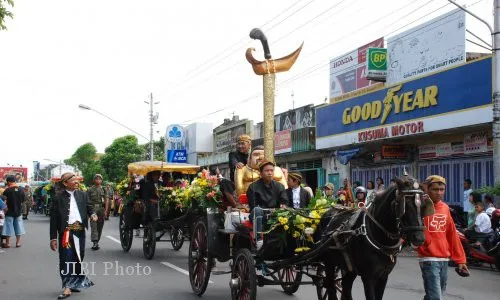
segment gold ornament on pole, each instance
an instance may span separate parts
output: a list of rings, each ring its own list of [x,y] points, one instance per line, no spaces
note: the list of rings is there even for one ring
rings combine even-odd
[[[264,49],[265,61],[260,61],[254,58],[252,52],[256,50],[253,48],[248,48],[246,51],[246,59],[251,65],[256,75],[263,75],[263,95],[264,103],[263,107],[264,113],[264,158],[274,162],[274,112],[275,90],[275,73],[288,71],[293,66],[299,55],[303,46],[303,43],[291,54],[278,59],[270,59],[272,58],[266,36],[264,34],[259,28],[255,28],[250,33],[250,38],[260,40]]]

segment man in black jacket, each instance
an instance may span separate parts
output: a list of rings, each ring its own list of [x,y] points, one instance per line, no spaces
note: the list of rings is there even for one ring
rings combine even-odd
[[[259,165],[260,174],[261,178],[251,184],[250,185],[246,193],[251,211],[250,217],[252,221],[255,215],[256,221],[256,234],[255,232],[257,250],[260,250],[263,244],[262,237],[263,221],[264,213],[263,209],[276,208],[281,207],[283,208],[287,206],[288,200],[285,187],[280,183],[274,180],[273,180],[275,165],[272,161],[264,160]]]
[[[56,194],[51,206],[50,215],[50,248],[54,251],[59,250],[59,266],[62,283],[63,292],[58,296],[58,299],[64,299],[70,296],[72,291],[76,292],[89,287],[93,285],[92,281],[82,272],[81,263],[83,261],[85,249],[85,230],[88,229],[88,215],[93,222],[97,221],[97,216],[94,212],[94,210],[88,199],[88,195],[78,189],[79,181],[75,174],[68,172],[62,175],[59,185],[63,188],[60,192]],[[59,247],[57,244],[57,237],[59,240]]]
[[[288,175],[288,182],[287,180],[288,185],[287,194],[289,202],[288,206],[296,209],[301,208],[307,207],[312,196],[306,190],[301,187],[302,177],[299,173],[295,172],[290,172]]]
[[[230,151],[229,156],[230,180],[234,183],[234,174],[236,168],[240,169],[244,167],[247,163],[249,154],[249,151],[251,147],[251,140],[250,136],[246,135],[239,135],[236,146],[237,151],[231,152]]]

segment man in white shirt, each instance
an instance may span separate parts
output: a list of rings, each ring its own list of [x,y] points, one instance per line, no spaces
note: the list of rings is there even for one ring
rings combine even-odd
[[[311,195],[305,189],[301,187],[302,179],[301,173],[293,172],[288,173],[288,179],[287,181],[288,185],[287,194],[289,202],[288,206],[296,209],[301,208],[307,207],[311,198]]]
[[[489,217],[484,210],[484,204],[481,202],[477,202],[475,205],[475,209],[477,213],[473,226],[469,227],[466,233],[467,236],[470,240],[477,241],[477,244],[487,241],[492,231],[491,225],[491,221]]]
[[[472,192],[473,191],[471,187],[472,183],[470,179],[465,179],[464,182],[463,202],[464,226],[468,227],[472,221],[471,219],[469,222],[469,219],[473,218],[474,212],[474,207],[471,203],[469,199],[469,197]]]

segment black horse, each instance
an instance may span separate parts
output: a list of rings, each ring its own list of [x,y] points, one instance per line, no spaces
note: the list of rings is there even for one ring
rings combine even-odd
[[[396,255],[400,252],[403,238],[418,246],[423,244],[425,239],[423,231],[422,217],[433,212],[433,203],[423,202],[423,193],[415,179],[407,175],[395,179],[396,184],[393,184],[384,191],[376,194],[374,199],[368,206],[357,211],[333,208],[323,216],[321,233],[323,241],[333,236],[334,244],[324,256],[324,262],[326,278],[323,283],[326,293],[322,295],[324,299],[338,299],[339,285],[339,273],[342,273],[341,284],[341,299],[352,300],[352,286],[355,279],[358,275],[362,278],[365,294],[367,300],[382,300],[389,275],[393,269],[396,262]]]

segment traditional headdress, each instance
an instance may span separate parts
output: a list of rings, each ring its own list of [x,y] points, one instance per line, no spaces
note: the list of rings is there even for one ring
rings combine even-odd
[[[263,168],[267,165],[270,165],[275,166],[275,163],[271,161],[264,159],[264,160],[260,162],[259,167],[259,169],[262,173]]]
[[[300,174],[297,172],[292,172],[288,173],[288,176],[293,179],[297,181],[302,182],[302,178],[301,174]]]
[[[239,142],[246,142],[250,143],[252,140],[250,136],[245,134],[241,135],[240,135],[237,140]]]

